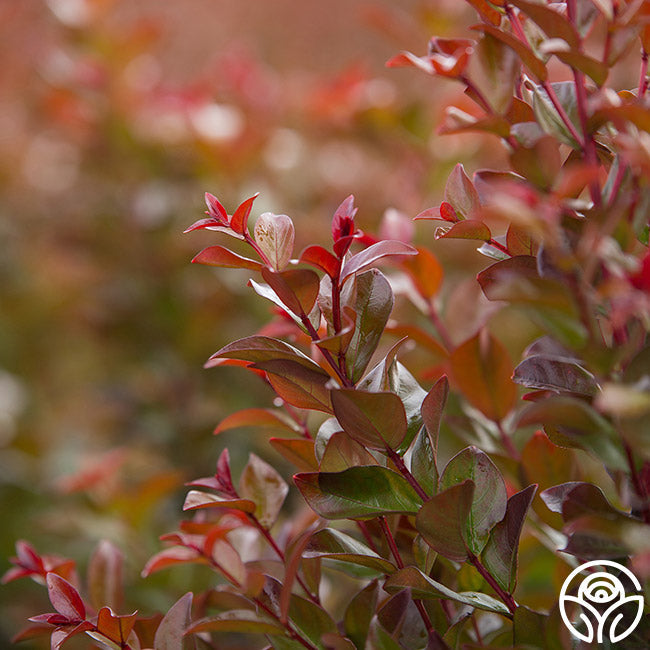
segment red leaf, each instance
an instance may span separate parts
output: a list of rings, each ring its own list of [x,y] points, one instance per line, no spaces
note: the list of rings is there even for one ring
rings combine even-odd
[[[247,231],[247,226],[248,220],[252,207],[253,203],[259,194],[258,192],[255,195],[247,199],[240,204],[232,216],[230,223],[232,229],[239,234],[242,235]]]
[[[216,245],[205,248],[192,259],[192,263],[228,268],[242,268],[259,271],[263,268],[262,264],[252,259],[241,256],[226,248],[220,245]]]
[[[109,607],[103,607],[98,614],[96,627],[98,632],[112,641],[121,645],[126,642],[134,627],[137,616],[137,611],[129,615],[115,615]]]
[[[69,639],[74,636],[84,632],[93,630],[93,624],[87,621],[84,621],[72,629],[68,626],[54,630],[51,637],[51,650],[58,650]]]
[[[205,561],[197,550],[191,548],[179,547],[173,547],[164,550],[154,555],[146,564],[141,573],[142,577],[146,577],[162,569],[178,564],[194,563],[198,562],[200,563]]]
[[[187,495],[183,507],[183,511],[217,507],[243,511],[252,514],[255,510],[255,503],[247,499],[228,498],[219,496],[213,494],[195,490],[191,490]]]
[[[443,201],[440,206],[426,209],[418,214],[415,218],[415,220],[442,220],[454,223],[458,222],[460,219],[453,207],[450,203]]]
[[[453,352],[450,358],[453,376],[457,385],[471,404],[477,408],[490,419],[497,420],[503,419],[513,407],[516,399],[516,386],[511,380],[513,369],[509,355],[505,347],[484,329],[478,334],[461,345]]]
[[[287,418],[284,418],[281,413],[270,409],[255,408],[241,410],[234,413],[221,420],[214,431],[215,435],[227,430],[235,428],[252,426],[261,427],[266,430],[271,429],[276,429],[287,432],[287,431],[295,433],[300,429]]]
[[[46,579],[50,601],[56,610],[56,611],[65,616],[72,622],[85,620],[86,610],[84,604],[77,590],[68,582],[57,574],[49,572]]]
[[[450,239],[465,239],[483,241],[488,242],[491,238],[491,233],[488,227],[481,221],[468,219],[456,223],[450,227],[440,227],[435,230],[435,239],[449,238]]]
[[[311,312],[319,292],[320,284],[319,277],[314,271],[307,269],[294,269],[278,272],[268,268],[262,268],[262,276],[271,288],[290,311],[300,316],[306,316]]]
[[[431,299],[437,294],[441,286],[443,277],[443,269],[440,263],[433,253],[426,248],[422,247],[417,247],[418,255],[407,258],[403,262],[403,266],[410,275],[417,290],[426,299]]]
[[[183,647],[184,637],[185,632],[190,622],[191,610],[193,594],[189,591],[177,601],[169,610],[161,621],[155,635],[154,646],[155,650],[177,650]]]
[[[339,269],[339,261],[333,254],[321,246],[313,245],[304,249],[300,255],[299,262],[314,266],[326,272],[331,278],[335,277]]]
[[[404,242],[387,240],[376,243],[352,257],[346,262],[341,271],[340,278],[341,285],[352,275],[366,270],[376,265],[378,261],[385,257],[392,256],[417,255],[417,250]]]
[[[205,201],[208,208],[208,212],[210,216],[219,221],[226,224],[228,223],[228,216],[226,210],[216,197],[207,191],[205,194]]]

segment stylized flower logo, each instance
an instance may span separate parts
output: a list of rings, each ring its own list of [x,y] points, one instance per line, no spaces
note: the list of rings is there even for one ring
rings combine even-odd
[[[641,586],[637,578],[625,567],[615,562],[607,560],[598,560],[585,563],[574,569],[564,582],[559,599],[561,616],[566,626],[575,637],[587,642],[596,641],[601,644],[606,636],[612,642],[618,642],[631,634],[638,624],[642,616],[644,602],[643,595],[637,594],[626,596],[626,591],[619,576],[604,570],[590,573],[582,579],[576,596],[566,594],[575,578],[588,569],[612,567],[629,579],[636,591],[641,592]],[[567,606],[570,602],[580,606],[580,612],[578,621],[572,621],[567,611]],[[584,623],[585,629],[576,629],[580,623]],[[632,612],[635,612],[632,622],[628,623]],[[624,622],[624,614],[628,615]]]

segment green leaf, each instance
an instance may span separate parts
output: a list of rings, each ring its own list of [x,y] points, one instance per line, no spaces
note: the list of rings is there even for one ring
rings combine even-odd
[[[374,392],[386,391],[394,393],[401,399],[407,419],[407,432],[398,450],[401,454],[408,448],[422,426],[421,405],[426,394],[412,374],[396,359],[398,349],[405,339],[401,339],[391,348],[384,359],[377,364],[363,379],[357,386],[358,389]]]
[[[524,359],[514,370],[513,381],[528,388],[543,389],[548,389],[561,392],[570,392],[590,396],[595,394],[599,388],[595,376],[573,360],[544,354],[537,354]]]
[[[537,121],[544,131],[564,143],[575,149],[581,146],[574,138],[557,111],[545,89],[541,86],[536,86],[533,90],[533,108]],[[580,125],[577,110],[577,103],[574,82],[559,82],[551,84],[560,103],[576,131],[580,133]]]
[[[428,577],[415,567],[407,567],[395,573],[387,579],[384,589],[390,593],[394,593],[403,589],[409,588],[413,598],[419,599],[440,598],[468,605],[474,608],[509,616],[509,611],[505,605],[491,596],[476,592],[456,592]]]
[[[416,528],[428,544],[439,553],[449,559],[460,562],[465,561],[469,555],[466,541],[467,527],[474,494],[475,485],[470,479],[436,494],[422,506],[416,517]]]
[[[425,428],[422,427],[413,445],[411,452],[411,465],[410,470],[415,478],[428,495],[432,495],[437,491],[438,481],[438,472],[436,462],[436,452],[432,446],[430,438]]]
[[[355,297],[351,306],[356,315],[355,330],[347,350],[346,357],[348,374],[356,384],[361,378],[378,344],[392,310],[394,301],[393,293],[388,281],[380,271],[373,269],[365,273],[358,275],[355,280]]]
[[[618,435],[613,426],[582,399],[565,396],[553,396],[527,406],[520,417],[517,426],[543,425],[547,434],[551,440],[564,446],[571,446],[589,451],[611,468],[628,471],[627,460]]]
[[[334,473],[299,473],[294,476],[294,481],[311,508],[326,519],[368,519],[392,513],[415,514],[422,503],[414,490],[401,475],[387,468],[379,466],[361,466]]]
[[[244,498],[254,502],[256,506],[255,515],[264,527],[269,528],[274,522],[288,493],[288,486],[275,469],[256,455],[251,452],[248,462],[241,475],[239,485],[239,494]]]
[[[482,329],[479,333],[456,348],[450,358],[451,368],[455,382],[469,402],[492,420],[502,420],[514,406],[516,398],[516,388],[511,378],[513,370],[509,355],[505,347],[486,330]]]
[[[330,399],[330,386],[332,381],[329,375],[318,366],[310,367],[296,361],[284,359],[280,359],[256,363],[252,365],[253,368],[265,371],[269,382],[277,394],[288,403],[299,408],[319,410],[328,413],[332,413],[332,407]]]
[[[310,601],[292,593],[289,608],[289,619],[307,639],[312,642],[315,646],[321,650],[326,650],[322,640],[323,634],[333,633],[337,632],[336,624],[329,614],[321,607]]]
[[[285,630],[281,623],[269,617],[250,610],[231,610],[209,617],[204,618],[197,621],[190,625],[186,632],[188,634],[192,634],[209,631],[218,632],[232,632],[275,635],[280,634],[284,634]]]
[[[382,574],[388,575],[397,569],[391,562],[384,559],[369,547],[343,532],[329,528],[319,530],[312,535],[303,553],[303,558],[313,558],[317,557],[330,558],[359,565],[370,568]]]
[[[486,454],[474,446],[470,446],[460,452],[449,461],[440,479],[440,489],[445,490],[457,484],[462,484],[469,479],[475,485],[469,515],[466,520],[466,529],[463,537],[469,548],[477,556],[486,545],[490,530],[505,516],[507,503],[507,494],[504,481],[498,469]]]
[[[347,635],[360,650],[364,649],[370,623],[376,609],[378,598],[378,585],[377,580],[373,580],[352,598],[347,607],[344,616],[344,628]]]
[[[399,446],[407,432],[407,422],[404,407],[400,399],[397,395],[388,392],[374,393],[350,389],[339,389],[331,392],[332,404],[335,416],[348,435],[361,444],[372,449],[383,450],[387,448],[395,449]]]
[[[531,485],[508,499],[506,513],[503,519],[492,530],[482,556],[483,563],[501,587],[509,593],[513,592],[516,586],[517,570],[517,561],[519,540],[527,512],[537,489],[537,485]]]
[[[228,268],[240,268],[259,271],[264,267],[261,263],[252,259],[241,256],[226,248],[220,245],[216,245],[205,248],[192,259],[192,263]]]
[[[514,643],[526,647],[534,648],[536,650],[546,650],[546,629],[548,625],[548,615],[542,614],[534,611],[524,606],[518,606],[515,612],[513,619]]]
[[[462,164],[458,163],[454,168],[448,178],[445,187],[444,198],[464,220],[469,218],[480,209],[480,203],[478,193],[469,177],[466,173]]]

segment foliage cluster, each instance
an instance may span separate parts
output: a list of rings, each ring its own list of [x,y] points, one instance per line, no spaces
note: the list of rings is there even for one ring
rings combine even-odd
[[[439,131],[490,133],[504,148],[508,169],[467,171],[459,164],[450,173],[440,205],[420,212],[415,219],[439,221],[433,240],[469,240],[488,261],[462,295],[444,296],[444,269],[430,247],[415,245],[404,224],[392,240],[360,231],[352,196],[338,206],[331,221],[331,247],[311,243],[296,256],[294,223],[288,215],[263,212],[249,229],[255,195],[229,213],[215,195],[206,194],[207,216],[187,229],[228,234],[235,243],[210,245],[193,262],[251,272],[250,289],[273,304],[274,318],[261,332],[230,342],[210,357],[207,367],[241,366],[271,389],[274,407],[241,409],[219,422],[216,432],[252,426],[274,434],[269,444],[298,471],[292,478],[301,498],[284,506],[290,485],[271,465],[254,453],[235,481],[227,449],[220,455],[214,475],[192,481],[183,509],[191,514],[143,570],[145,577],[174,565],[201,565],[216,581],[200,594],[187,593],[164,615],[121,614],[120,553],[111,543],[100,544],[89,565],[84,589],[70,560],[41,555],[22,541],[6,580],[29,576],[45,582],[55,612],[34,617],[26,635],[50,631],[53,648],[84,632],[101,648],[223,647],[233,633],[246,634],[245,647],[300,648],[572,648],[555,601],[562,580],[581,561],[610,558],[629,565],[643,582],[650,578],[650,448],[646,443],[650,369],[650,260],[648,238],[650,123],[646,96],[650,3],[571,0],[562,3],[470,0],[479,17],[473,38],[432,38],[423,57],[403,51],[388,66],[414,66],[430,76],[459,82],[475,108],[449,107]],[[607,79],[641,45],[639,82],[631,91],[612,88]],[[650,631],[645,620],[621,647],[647,647]],[[508,336],[521,326],[526,338],[513,363]],[[394,312],[395,296],[410,304],[407,319]],[[457,330],[448,325],[462,307],[467,323]]]

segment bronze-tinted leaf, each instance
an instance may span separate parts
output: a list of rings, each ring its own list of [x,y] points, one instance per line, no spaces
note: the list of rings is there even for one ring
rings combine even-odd
[[[276,470],[252,452],[249,456],[249,460],[240,477],[239,492],[243,498],[254,502],[256,506],[255,515],[262,525],[268,528],[274,523],[288,493],[288,486]]]
[[[478,334],[459,346],[452,354],[450,359],[453,379],[468,401],[490,419],[501,420],[508,414],[515,404],[516,396],[516,387],[511,378],[513,369],[509,354],[505,347],[484,328]]]
[[[377,516],[393,513],[415,514],[422,503],[414,490],[401,475],[387,468],[379,466],[361,466],[334,473],[302,473],[294,475],[294,481],[308,504],[321,516],[327,519],[371,519]]]

